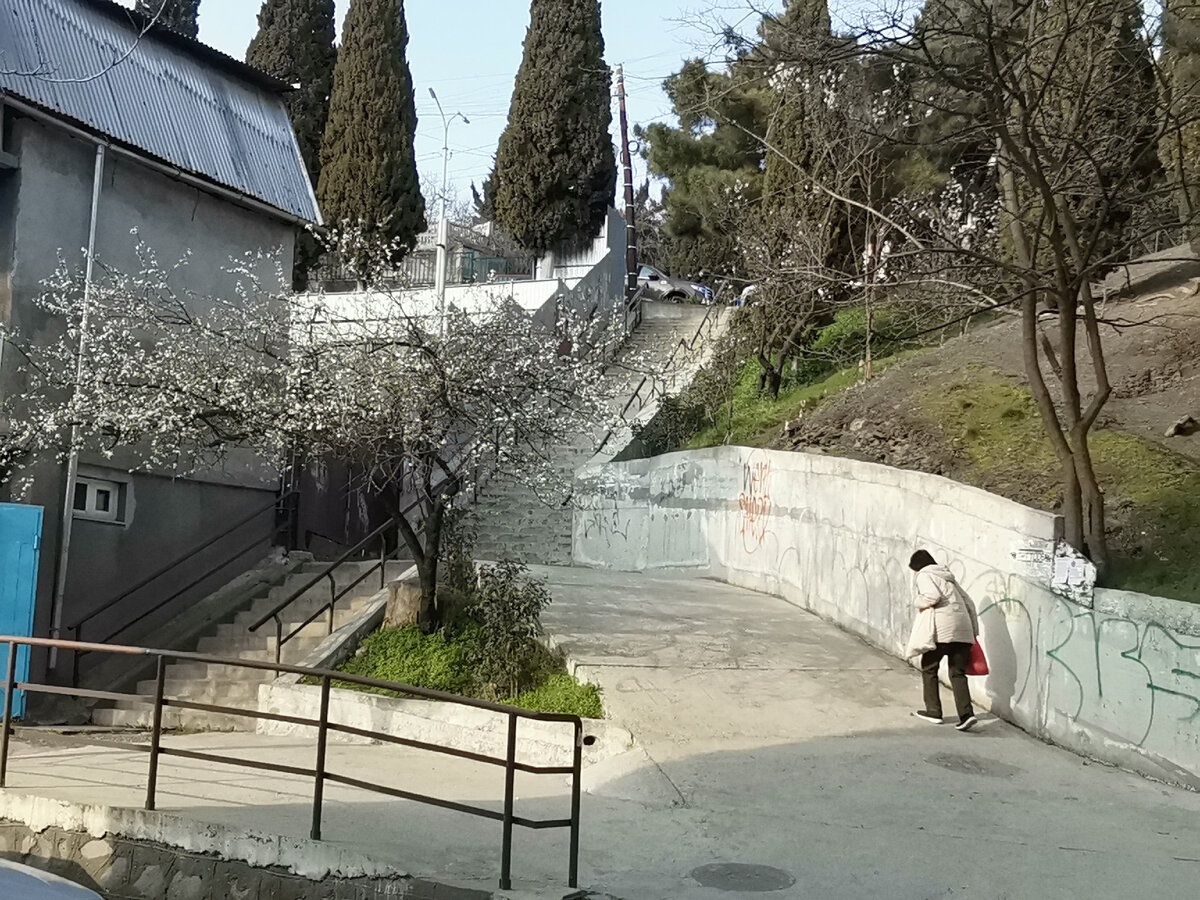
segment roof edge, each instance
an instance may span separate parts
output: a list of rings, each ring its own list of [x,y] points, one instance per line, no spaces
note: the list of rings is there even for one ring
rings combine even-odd
[[[168,45],[175,47],[251,84],[273,93],[284,94],[295,90],[294,86],[196,39],[191,38],[156,22],[152,24],[152,18],[111,0],[76,0],[86,3],[106,15],[125,22]]]
[[[204,174],[178,165],[137,146],[104,133],[75,118],[0,88],[0,105],[6,105],[19,113],[61,128],[77,137],[103,145],[152,169],[167,177],[187,183],[197,189],[223,196],[232,202],[295,225],[321,225],[319,221],[315,222]],[[314,208],[320,214],[319,205]]]

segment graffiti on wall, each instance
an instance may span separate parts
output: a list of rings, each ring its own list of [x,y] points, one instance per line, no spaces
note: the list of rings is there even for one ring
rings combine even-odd
[[[738,498],[739,516],[739,529],[745,551],[751,555],[761,548],[767,534],[767,524],[771,509],[770,481],[771,471],[770,460],[758,461],[751,459],[744,462],[742,488]]]
[[[1005,625],[984,635],[1012,640],[1023,637],[1013,656],[1017,669],[1011,703],[1020,705],[1030,684],[1044,688],[1048,706],[1077,722],[1124,739],[1135,747],[1168,754],[1169,746],[1182,741],[1200,749],[1200,644],[1184,640],[1164,625],[1086,610],[1057,597],[1042,615],[1034,615],[1021,601],[1006,597],[981,610],[982,616],[994,609],[1004,615]]]

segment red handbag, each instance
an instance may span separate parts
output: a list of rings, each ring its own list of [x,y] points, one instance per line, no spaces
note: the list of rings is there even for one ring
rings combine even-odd
[[[981,646],[976,637],[971,650],[970,661],[964,673],[969,676],[985,676],[989,674],[989,670],[985,655]]]

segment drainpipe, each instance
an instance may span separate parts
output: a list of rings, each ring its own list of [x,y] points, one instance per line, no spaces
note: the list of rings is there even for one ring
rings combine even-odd
[[[61,528],[60,549],[56,572],[56,582],[50,629],[52,639],[59,639],[62,625],[62,616],[65,598],[73,520],[75,490],[79,459],[77,426],[72,425],[70,437],[70,447]],[[84,359],[87,343],[93,279],[98,210],[101,194],[106,145],[98,143],[96,148],[86,261],[84,291],[77,362],[76,386],[82,381],[84,370]],[[49,668],[56,669],[58,648],[52,646],[49,657]]]

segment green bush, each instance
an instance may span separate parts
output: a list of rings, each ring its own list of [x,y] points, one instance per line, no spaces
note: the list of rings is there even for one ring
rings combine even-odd
[[[540,613],[552,601],[544,583],[529,576],[527,567],[512,561],[505,561],[494,565],[481,568],[473,604],[469,613],[480,632],[480,640],[471,646],[469,661],[479,681],[498,696],[514,696],[530,684],[540,657],[537,639],[541,634]]]
[[[512,704],[532,711],[562,714],[572,714],[588,718],[603,718],[603,709],[598,689],[593,685],[579,682],[570,675],[563,673],[550,676],[538,687],[522,693],[508,702]]]

